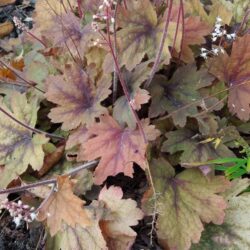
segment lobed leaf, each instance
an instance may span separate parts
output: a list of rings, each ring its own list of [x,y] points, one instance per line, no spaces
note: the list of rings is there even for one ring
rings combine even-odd
[[[50,231],[51,236],[54,236],[58,231],[62,230],[62,226],[64,221],[68,226],[75,228],[77,224],[83,227],[89,226],[91,222],[87,212],[83,209],[84,201],[79,198],[73,194],[72,188],[72,184],[68,176],[58,176],[57,179],[57,190],[52,193],[45,201],[40,207],[38,211],[37,218],[38,221],[42,221],[46,220],[48,226]]]
[[[159,75],[155,77],[150,87],[150,92],[152,100],[149,110],[149,117],[156,117],[163,114],[167,111],[170,113],[173,112],[172,117],[175,124],[184,127],[188,116],[191,117],[198,113],[197,107],[202,105],[202,101],[198,102],[201,97],[198,91],[201,88],[208,86],[212,84],[213,77],[204,69],[197,71],[196,66],[192,65],[187,65],[177,69],[172,78],[168,81],[166,77],[162,75]]]
[[[104,202],[105,206],[110,212],[109,216],[105,220],[105,216],[101,223],[101,228],[107,243],[109,249],[129,249],[132,245],[136,236],[136,232],[130,227],[137,225],[139,220],[143,219],[143,214],[141,210],[137,206],[136,201],[129,199],[122,199],[123,193],[121,187],[110,186],[109,188],[105,187],[100,192],[98,200]]]
[[[121,28],[117,33],[117,52],[121,68],[124,64],[128,70],[134,69],[137,64],[139,64],[145,55],[150,59],[154,58],[157,52],[161,39],[166,17],[158,18],[153,5],[149,0],[139,1],[131,0],[127,2],[127,9],[122,5],[118,5],[117,16],[117,26]],[[170,55],[169,46],[173,45],[173,42],[176,29],[176,22],[170,21],[167,36],[163,49],[162,60],[167,64],[169,63]],[[113,71],[112,55],[108,55],[104,63],[104,71]],[[180,40],[181,36],[177,35],[178,38],[174,46],[179,50]]]
[[[54,123],[62,123],[62,130],[69,130],[74,129],[81,125],[90,124],[98,117],[102,114],[107,113],[107,109],[103,107],[100,103],[110,95],[111,91],[109,90],[111,83],[111,79],[110,75],[105,75],[95,84],[91,81],[86,73],[81,69],[76,66],[67,68],[66,67],[64,75],[50,76],[47,80],[47,84],[48,88],[46,94],[46,98],[50,101],[58,105],[57,107],[51,109],[49,116]]]
[[[49,141],[44,135],[38,134],[32,135],[31,131],[11,119],[0,111],[0,165],[5,165],[0,177],[0,187],[5,188],[13,180],[26,171],[30,164],[34,170],[38,170],[43,166],[44,154],[42,146]],[[26,94],[22,94],[13,91],[11,96],[5,98],[1,98],[1,107],[10,114],[20,121],[33,128],[35,127],[37,118],[37,112],[39,108],[37,98],[35,97],[27,98]]]
[[[209,223],[211,221],[216,224],[222,224],[224,217],[224,210],[226,207],[226,203],[221,196],[217,195],[218,193],[222,192],[228,188],[230,184],[224,177],[220,176],[205,177],[199,169],[188,169],[175,176],[174,168],[165,160],[162,158],[152,160],[150,167],[155,187],[157,194],[160,194],[157,199],[157,208],[158,218],[156,223],[157,235],[162,246],[166,249],[184,250],[190,248],[192,242],[195,243],[199,242],[200,236],[204,228],[202,222]],[[151,203],[150,198],[146,203]]]
[[[228,105],[229,110],[232,114],[236,114],[238,118],[244,121],[249,120],[250,116],[250,35],[246,35],[238,38],[233,44],[231,55],[223,54],[219,56],[214,58],[210,61],[211,67],[209,71],[218,78],[218,79],[227,83],[229,88]]]
[[[126,83],[130,96],[130,98],[133,102],[133,107],[137,110],[141,110],[141,105],[146,103],[150,100],[149,92],[146,90],[139,87],[149,77],[150,73],[149,62],[147,61],[136,66],[136,67],[132,72],[125,70],[123,72],[123,77]],[[122,96],[117,99],[115,103],[114,102],[113,116],[121,125],[126,124],[132,129],[136,129],[136,121],[134,116],[130,109],[125,96]]]
[[[221,142],[217,147],[211,142],[203,142],[203,139],[198,134],[191,130],[187,129],[180,129],[178,130],[169,132],[164,135],[168,138],[163,144],[161,150],[164,152],[168,152],[172,154],[178,152],[182,152],[180,159],[181,163],[204,162],[215,159],[220,158],[230,157],[234,157],[234,153],[229,149]]]
[[[100,116],[100,123],[96,123],[89,127],[89,133],[92,137],[83,145],[84,149],[81,160],[92,160],[101,157],[100,161],[94,173],[94,180],[95,184],[101,184],[109,176],[114,176],[120,173],[132,177],[133,173],[133,162],[137,163],[141,168],[145,169],[145,156],[147,144],[145,142],[139,130],[132,130],[128,128],[123,128],[110,116]],[[155,129],[154,125],[149,125],[149,120],[143,120],[142,123],[145,135],[149,141],[153,140],[159,135],[159,131]]]
[[[226,249],[229,250],[235,250],[250,249],[250,230],[249,232],[250,224],[249,220],[250,214],[249,208],[250,204],[250,194],[246,193],[240,194],[250,185],[249,179],[244,179],[239,179],[232,182],[232,187],[228,190],[224,196],[228,199],[228,206],[226,210],[225,209],[226,214],[224,223],[220,226],[214,225],[207,225],[206,229],[203,233],[199,244],[194,244],[191,249],[193,250],[206,249],[210,247],[216,250]]]

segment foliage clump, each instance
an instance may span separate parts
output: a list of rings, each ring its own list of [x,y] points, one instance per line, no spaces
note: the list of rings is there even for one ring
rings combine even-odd
[[[48,0],[37,1],[33,21],[33,28],[29,30],[22,21],[15,17],[14,22],[22,33],[19,37],[1,41],[0,45],[4,52],[0,60],[0,188],[1,208],[9,211],[18,227],[21,221],[44,223],[47,248],[56,250],[89,249],[131,249],[140,235],[138,223],[151,218],[145,248],[152,248],[156,241],[163,249],[181,250],[192,249],[249,249],[249,186],[250,158],[249,154],[250,114],[250,41],[248,16],[250,8],[248,1],[237,1],[213,0],[204,5],[199,0],[177,1],[126,0],[117,2],[112,0]],[[119,187],[119,180],[129,178],[135,183],[140,181],[135,178],[137,171],[144,172],[144,188],[140,195],[135,195],[136,190],[129,192]],[[20,199],[19,204],[5,198],[7,193],[17,193]]]

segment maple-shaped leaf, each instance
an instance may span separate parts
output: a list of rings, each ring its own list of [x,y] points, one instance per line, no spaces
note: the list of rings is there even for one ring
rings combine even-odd
[[[194,244],[191,249],[193,250],[208,249],[210,248],[216,250],[226,249],[227,250],[241,250],[250,248],[250,219],[250,209],[249,211],[250,203],[250,196],[249,192],[241,194],[250,184],[249,179],[239,179],[232,182],[232,187],[226,191],[225,197],[228,201],[228,206],[226,210],[225,209],[226,214],[225,219],[223,224],[219,226],[211,224],[206,226],[205,230],[202,234],[199,244]]]
[[[62,123],[62,130],[69,130],[74,129],[81,125],[90,124],[98,117],[102,114],[107,113],[107,109],[100,104],[104,99],[106,99],[111,92],[109,89],[111,84],[111,76],[106,74],[96,83],[92,82],[86,73],[81,69],[76,66],[66,67],[65,70],[64,75],[50,76],[47,80],[47,89],[46,96],[48,100],[58,105],[57,107],[51,109],[49,116],[54,123]]]
[[[105,213],[105,209],[103,204],[96,204],[94,200],[90,205],[85,207],[91,221],[91,224],[85,227],[81,227],[80,225],[76,225],[76,227],[72,227],[64,223],[63,223],[62,227],[62,231],[60,231],[53,237],[48,236],[46,244],[46,249],[61,250],[87,250],[91,249],[96,250],[107,250],[106,242],[104,238],[99,224],[101,219]]]
[[[68,176],[58,176],[57,179],[57,190],[53,192],[41,207],[39,208],[37,216],[37,220],[41,221],[46,220],[48,226],[50,231],[51,236],[54,236],[58,231],[62,230],[62,223],[64,222],[68,225],[74,228],[77,224],[83,227],[90,225],[90,219],[87,213],[84,209],[83,204],[84,206],[84,201],[79,198],[73,194],[72,188],[72,184]]]
[[[132,100],[134,109],[136,110],[140,110],[141,109],[141,105],[146,103],[149,101],[150,97],[148,91],[139,87],[147,79],[150,74],[151,69],[148,66],[149,62],[145,62],[140,64],[131,72],[124,70],[123,75],[123,77],[125,81],[130,95],[130,99]],[[114,105],[113,113],[113,117],[121,124],[126,124],[132,129],[136,127],[136,123],[135,118],[129,107],[127,100],[125,96],[120,96],[116,101]]]
[[[198,45],[206,42],[204,36],[208,35],[211,31],[211,29],[208,24],[200,20],[200,17],[191,16],[186,18],[185,17],[184,28],[185,26],[184,31],[182,48],[181,53],[181,58],[184,62],[189,63],[193,62],[194,60],[193,52],[189,46],[192,45]]]
[[[150,167],[156,191],[159,195],[157,201],[157,208],[158,216],[156,224],[158,238],[164,249],[168,249],[167,246],[172,250],[186,250],[190,248],[191,242],[195,243],[199,242],[200,236],[204,228],[202,222],[207,223],[212,222],[216,224],[222,224],[225,215],[224,210],[226,207],[226,203],[221,196],[217,195],[218,193],[222,192],[230,186],[230,182],[222,176],[216,176],[206,177],[197,169],[188,169],[175,176],[175,170],[167,161],[162,158],[158,159],[154,159],[151,164]],[[145,208],[150,207],[150,205],[146,202]],[[148,201],[150,203],[150,197]]]
[[[250,116],[250,35],[249,34],[238,38],[233,44],[232,52],[230,56],[226,54],[221,54],[210,61],[209,64],[211,67],[209,71],[214,75],[220,80],[226,82],[230,88],[229,90],[228,103],[228,107],[231,113],[237,115],[237,117],[244,121],[249,120]]]
[[[98,200],[104,202],[106,208],[110,213],[107,219],[103,218],[101,224],[102,231],[106,240],[108,244],[109,249],[130,249],[136,237],[136,232],[130,227],[137,225],[139,220],[143,219],[143,214],[141,210],[137,206],[136,201],[129,199],[122,199],[123,193],[121,187],[110,186],[109,188],[105,187],[100,192]]]
[[[83,25],[82,26],[81,19],[71,12],[68,12],[60,15],[56,15],[53,19],[54,23],[50,28],[43,32],[44,36],[51,41],[54,47],[63,47],[66,51],[70,51],[74,56],[81,57],[86,49],[93,45],[92,41],[98,37],[98,34],[92,29],[91,24]]]
[[[75,0],[60,1],[56,0],[50,0],[46,1],[38,1],[36,2],[35,11],[33,17],[34,24],[33,26],[32,33],[36,35],[37,37],[41,38],[42,35],[44,31],[49,30],[55,26],[54,19],[57,16],[61,17],[60,16],[66,12],[70,11],[71,7],[72,7],[76,4]]]
[[[234,153],[226,146],[222,142],[216,147],[212,141],[206,143],[206,138],[205,138],[198,134],[194,131],[187,129],[177,129],[179,130],[169,132],[164,135],[168,138],[164,143],[161,150],[164,152],[168,152],[172,154],[178,152],[182,152],[180,159],[180,162],[183,163],[202,162],[219,158],[234,157]]]
[[[202,98],[198,90],[204,87],[209,86],[214,78],[205,69],[197,70],[195,65],[187,65],[177,69],[172,78],[168,81],[166,77],[162,75],[159,75],[155,77],[150,87],[150,92],[152,99],[151,105],[149,111],[149,117],[155,117],[164,114],[167,110],[169,113],[173,112],[172,117],[175,124],[184,127],[188,116],[193,116],[198,113],[197,107],[202,105],[202,102],[194,102]],[[185,106],[187,108],[179,109]]]
[[[145,169],[145,154],[147,145],[138,129],[134,130],[127,128],[123,128],[110,116],[105,115],[100,117],[100,122],[96,123],[89,127],[89,134],[93,136],[83,145],[84,151],[83,151],[81,160],[92,160],[101,157],[100,161],[94,173],[94,182],[97,184],[101,184],[109,176],[114,176],[120,173],[132,177],[134,172],[133,167],[133,162],[137,163],[141,168]],[[141,121],[146,138],[150,141],[154,140],[159,135],[159,131],[155,129],[154,125],[149,125],[149,119]]]
[[[42,167],[44,158],[43,145],[49,140],[44,135],[38,134],[32,135],[31,131],[11,119],[0,111],[0,165],[5,165],[0,177],[0,186],[3,188],[7,186],[10,182],[26,171],[26,170],[30,164],[34,170],[38,170]],[[7,112],[21,122],[33,128],[35,127],[37,116],[37,112],[39,108],[37,97],[26,98],[26,94],[22,94],[13,91],[11,96],[6,96],[6,98],[1,98],[1,107]]]
[[[140,63],[144,56],[147,55],[149,60],[155,57],[161,40],[166,18],[166,17],[157,18],[157,15],[153,5],[149,0],[139,1],[131,0],[127,2],[126,7],[123,5],[118,5],[117,16],[117,26],[121,28],[117,33],[117,50],[120,66],[125,65],[128,70],[132,70],[136,65]],[[167,65],[170,58],[169,46],[171,46],[173,42],[177,24],[174,22],[170,21],[166,40],[163,47],[162,58]],[[104,65],[104,70],[112,71],[113,67],[112,58],[110,54],[106,58]],[[179,51],[180,40],[181,36],[178,35],[175,46]]]

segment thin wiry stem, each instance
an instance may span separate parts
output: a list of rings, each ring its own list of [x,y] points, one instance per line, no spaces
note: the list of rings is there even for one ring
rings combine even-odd
[[[0,190],[0,195],[8,193],[6,194],[16,193],[24,191],[37,187],[51,184],[55,184],[57,183],[57,179],[55,178],[51,178],[51,179],[39,181],[34,183],[25,185],[20,187],[16,187],[7,189]],[[79,172],[83,170],[83,169],[87,169],[96,166],[98,163],[97,159],[86,163],[82,165],[78,166],[64,174],[61,176],[70,176],[74,175]]]
[[[150,233],[150,246],[154,245],[153,244],[153,235],[157,214],[157,195],[153,180],[153,177],[151,172],[150,167],[147,160],[145,160],[145,163],[148,174],[149,182],[152,189],[153,195],[153,211],[152,220],[151,229],[149,235]]]
[[[113,35],[114,39],[114,51],[116,58],[117,56],[117,44],[116,27],[116,19],[117,15],[118,5],[115,6],[114,19],[113,27],[114,31]],[[117,96],[117,88],[118,84],[117,84],[118,82],[116,70],[114,70],[113,77],[113,104],[115,103]]]
[[[53,138],[57,139],[64,140],[64,137],[63,137],[49,133],[45,132],[35,128],[33,128],[26,124],[20,121],[13,116],[1,107],[0,108],[0,112],[4,113],[4,114],[12,120],[17,123],[21,126],[33,132],[38,134],[42,134],[46,136],[46,137]]]
[[[146,87],[144,88],[148,88],[157,70],[160,63],[161,58],[167,34],[170,21],[171,14],[173,2],[173,0],[170,0],[167,16],[163,32],[159,47],[159,49],[158,49],[154,64],[151,71],[150,75],[147,81],[144,86]]]
[[[25,82],[25,83],[34,88],[42,93],[46,93],[43,90],[35,86],[38,83],[32,82],[31,82],[22,77],[18,72],[17,74],[17,70],[12,67],[9,65],[8,65],[1,60],[0,59],[0,64],[1,64],[9,70],[18,78],[19,78]]]
[[[115,55],[115,52],[112,44],[110,31],[109,27],[110,25],[110,21],[107,17],[106,23],[107,29],[107,42],[110,49],[111,54],[115,65],[116,71],[118,76],[124,93],[128,104],[132,113],[135,118],[139,130],[143,138],[145,143],[147,143],[147,139],[142,126],[139,118],[137,113],[133,107],[131,103],[131,99],[128,91],[127,86],[120,69],[117,57],[117,55]],[[106,10],[107,12],[106,14],[109,18],[110,15],[108,8]]]
[[[78,8],[78,13],[80,18],[84,17],[83,16],[83,13],[81,4],[81,0],[77,0]]]
[[[185,31],[184,14],[184,7],[183,0],[180,0],[179,11],[178,9],[177,26],[175,32],[174,40],[173,45],[171,51],[171,56],[173,52],[173,50],[174,50],[177,38],[179,27],[180,17],[182,21],[182,34],[180,48],[179,57],[178,55],[179,59],[179,63],[180,62],[182,50],[183,48],[183,44]]]

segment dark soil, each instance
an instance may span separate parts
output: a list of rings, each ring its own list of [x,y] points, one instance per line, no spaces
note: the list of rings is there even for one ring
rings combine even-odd
[[[39,239],[41,235],[43,230],[42,227],[33,227],[28,230],[25,223],[24,222],[17,228],[11,217],[7,215],[0,220],[0,250],[33,250],[37,249],[38,250],[42,250],[43,248],[42,244],[39,243]],[[37,245],[39,244],[40,246]]]
[[[32,26],[32,22],[26,22],[25,19],[32,16],[32,13],[34,9],[35,4],[35,0],[17,0],[15,4],[8,5],[6,6],[0,7],[0,23],[3,23],[7,21],[12,21],[14,16],[18,17],[21,20],[29,27],[31,28]],[[9,37],[17,37],[20,32],[19,30],[14,29],[14,30],[10,35],[9,33]]]

